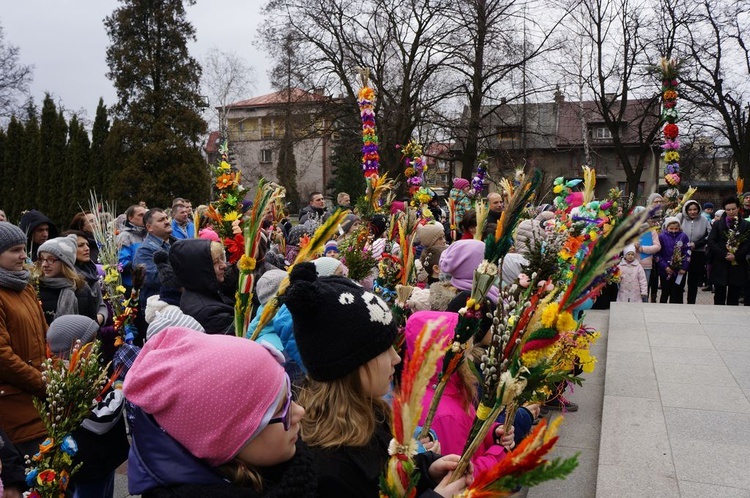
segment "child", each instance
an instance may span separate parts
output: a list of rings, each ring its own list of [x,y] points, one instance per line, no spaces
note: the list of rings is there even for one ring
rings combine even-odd
[[[683,293],[685,285],[685,276],[690,263],[689,237],[682,231],[679,219],[675,217],[667,217],[664,222],[664,229],[659,236],[659,242],[662,249],[656,254],[662,291],[660,298],[660,303],[683,303]]]
[[[326,243],[324,250],[324,256],[333,258],[338,259],[340,258],[340,252],[338,246],[338,242],[335,240],[331,240]]]
[[[104,392],[89,416],[72,435],[78,445],[78,450],[72,459],[74,464],[82,463],[81,468],[71,477],[71,484],[74,491],[74,498],[112,497],[114,492],[114,480],[115,470],[127,459],[129,445],[127,439],[123,413],[124,399],[121,387],[119,383]],[[83,345],[93,341],[97,338],[98,325],[93,319],[80,315],[64,315],[55,319],[50,326],[46,337],[50,352],[54,356],[67,360],[77,340]]]
[[[619,263],[620,275],[620,279],[617,302],[647,302],[648,296],[648,283],[645,271],[636,257],[636,247],[632,244],[625,247],[623,260]]]
[[[303,439],[311,447],[319,479],[318,497],[353,496],[371,498],[379,497],[379,480],[389,457],[391,409],[382,398],[389,392],[395,366],[401,361],[393,346],[398,332],[389,307],[382,300],[349,279],[334,276],[318,278],[313,264],[303,263],[296,266],[291,274],[291,285],[285,296],[285,302],[293,317],[294,332],[302,359],[308,371],[307,379],[300,392],[300,403],[305,406],[308,414],[302,423]],[[440,496],[452,496],[464,489],[470,477],[464,476],[449,484],[451,470],[455,469],[458,459],[456,455],[439,458],[429,452],[415,456],[417,466],[422,473],[418,487],[419,492],[433,488]],[[441,481],[437,488],[431,480]]]
[[[129,493],[153,497],[182,496],[261,496],[314,497],[316,488],[316,479],[308,449],[297,441],[300,421],[305,410],[291,399],[291,384],[276,356],[262,345],[244,338],[205,334],[181,328],[168,328],[149,340],[129,371],[124,386],[125,396],[136,406],[128,471]]]
[[[431,427],[437,434],[441,450],[447,453],[462,453],[474,419],[477,390],[477,380],[466,360],[450,378],[439,404]],[[488,435],[472,459],[476,471],[482,471],[491,468],[506,455],[505,443],[509,449],[515,444],[511,433],[503,442],[503,428],[498,424]],[[410,316],[406,324],[406,347],[408,352],[413,352],[415,342],[423,327],[427,322],[441,317],[447,326],[443,333],[452,336],[458,320],[458,313],[444,312],[422,311]],[[437,374],[431,382],[422,401],[423,410],[419,424],[423,424],[435,393]],[[442,356],[438,362],[438,373],[443,360]]]

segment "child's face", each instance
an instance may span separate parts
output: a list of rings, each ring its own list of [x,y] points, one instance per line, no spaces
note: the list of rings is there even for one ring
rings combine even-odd
[[[368,396],[372,398],[385,396],[389,391],[395,370],[395,366],[401,362],[401,358],[393,347],[389,347],[388,349],[368,362],[367,364],[360,367],[360,376],[364,392]]]
[[[632,251],[625,254],[625,260],[630,263],[632,263],[635,259],[635,252],[632,252]]]
[[[327,257],[331,257],[337,259],[339,259],[339,251],[334,250],[330,250],[325,253],[326,258]]]
[[[236,457],[246,464],[255,467],[268,467],[288,461],[297,453],[295,444],[297,440],[300,426],[299,424],[305,412],[304,408],[284,396],[271,419],[281,417],[288,401],[288,416],[290,421],[289,430],[285,430],[283,423],[270,423],[251,441],[244,446]],[[282,388],[286,393],[287,387],[286,385]]]
[[[680,224],[678,223],[670,223],[667,227],[667,232],[672,233],[678,233],[681,229]]]

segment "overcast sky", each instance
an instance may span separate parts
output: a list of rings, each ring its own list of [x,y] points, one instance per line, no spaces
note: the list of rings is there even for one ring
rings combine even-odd
[[[57,102],[72,111],[85,110],[89,120],[93,120],[99,97],[103,97],[106,105],[115,104],[116,94],[111,82],[106,77],[107,68],[105,54],[109,41],[102,20],[121,4],[115,0],[27,0],[19,1],[1,0],[0,5],[0,22],[4,29],[6,42],[18,46],[22,63],[34,65],[34,79],[30,90],[39,107],[45,92],[50,92]],[[253,44],[257,28],[262,19],[260,13],[262,2],[258,0],[198,0],[195,5],[187,7],[187,17],[196,29],[197,42],[188,47],[192,56],[200,59],[207,50],[215,46],[224,51],[235,51],[255,68],[256,95],[271,92],[267,74],[270,63]]]

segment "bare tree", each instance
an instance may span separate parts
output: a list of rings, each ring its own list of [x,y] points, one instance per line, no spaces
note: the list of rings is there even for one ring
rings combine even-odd
[[[33,76],[33,66],[21,64],[19,60],[19,51],[18,47],[6,42],[4,31],[0,24],[0,117],[9,117],[17,111],[23,103]]]
[[[526,68],[536,59],[559,46],[552,37],[567,14],[562,8],[557,16],[548,16],[557,20],[546,26],[541,26],[530,13],[544,7],[531,2],[512,0],[472,0],[454,3],[445,14],[454,25],[446,41],[446,52],[453,48],[448,64],[456,76],[456,93],[466,106],[460,123],[456,127],[459,140],[462,144],[461,157],[462,166],[461,177],[470,178],[482,144],[494,130],[487,129],[486,120],[507,102],[525,102],[539,90],[529,85]]]
[[[636,192],[647,162],[655,160],[655,143],[661,128],[658,84],[652,73],[661,45],[653,34],[659,32],[652,6],[645,0],[581,0],[575,12],[573,34],[582,37],[583,56],[578,57],[585,64],[577,76],[586,88],[586,93],[593,96],[596,108],[584,118],[601,120],[611,134],[611,145],[625,172],[629,192]]]
[[[358,70],[364,67],[370,69],[370,79],[378,98],[376,106],[382,166],[389,171],[399,169],[400,154],[395,145],[407,142],[445,101],[449,69],[444,63],[448,56],[444,51],[442,42],[451,27],[444,11],[454,2],[447,0],[433,0],[422,2],[406,0],[272,0],[266,6],[268,22],[260,34],[267,47],[282,46],[287,27],[294,32],[300,61],[298,71],[308,82],[308,87],[322,86],[335,93],[340,93],[350,115],[357,115],[356,99],[359,87]]]
[[[677,38],[676,54],[682,62],[681,75],[682,91],[680,95],[703,111],[703,115],[698,119],[703,127],[722,137],[724,142],[730,146],[740,178],[750,178],[750,86],[748,82],[750,75],[750,5],[746,2],[735,2],[727,0],[704,0],[699,3],[683,3],[681,11],[674,13],[674,19],[686,19]]]
[[[209,100],[208,116],[206,116],[209,126],[209,130],[219,130],[222,137],[227,137],[227,114],[229,110],[228,105],[237,101],[248,98],[250,93],[255,89],[255,80],[253,76],[253,67],[248,64],[244,58],[231,51],[225,51],[213,46],[204,56],[201,62],[203,69],[201,80],[201,85]]]

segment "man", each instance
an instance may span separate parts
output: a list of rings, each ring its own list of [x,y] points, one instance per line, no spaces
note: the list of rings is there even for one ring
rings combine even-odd
[[[38,247],[49,239],[54,238],[58,236],[58,229],[45,214],[39,211],[33,209],[23,214],[18,226],[27,234],[27,254],[34,263],[37,259],[37,253]]]
[[[343,209],[348,210],[352,210],[351,204],[350,197],[349,193],[341,192],[337,196],[337,207]]]
[[[715,222],[709,234],[708,243],[712,257],[711,278],[714,288],[714,305],[738,305],[740,292],[747,281],[747,262],[746,257],[750,249],[750,223],[739,216],[739,201],[735,198],[729,198],[723,202],[725,213],[722,218]],[[750,299],[746,298],[745,304],[750,306]],[[733,243],[732,239],[738,242]]]
[[[194,238],[194,224],[190,218],[189,214],[193,209],[188,210],[186,200],[178,197],[173,200],[172,207],[172,215],[173,219],[171,224],[172,232],[172,236],[177,240]]]
[[[739,216],[746,219],[750,217],[750,192],[745,192],[743,195],[741,200],[742,204],[739,209]]]
[[[316,191],[309,194],[308,198],[309,200],[309,205],[304,208],[300,211],[299,220],[300,224],[304,223],[309,219],[314,219],[322,222],[327,218],[329,214],[327,211],[324,197],[321,192]]]
[[[146,209],[138,204],[130,206],[125,212],[125,220],[122,228],[117,237],[118,253],[118,261],[121,266],[121,273],[123,285],[126,289],[125,297],[129,296],[133,285],[132,278],[133,262],[136,251],[139,248],[147,234],[143,219]]]
[[[503,200],[501,195],[493,192],[487,196],[487,200],[489,208],[486,223],[488,224],[492,223],[497,224],[502,213],[503,207]]]
[[[146,299],[151,296],[158,293],[161,286],[157,267],[153,260],[154,253],[161,250],[169,252],[171,245],[172,226],[166,213],[161,208],[152,208],[144,214],[143,219],[147,235],[143,242],[137,250],[134,257],[133,266],[143,265],[145,269],[145,278],[140,293],[140,299],[141,309],[145,310]]]

